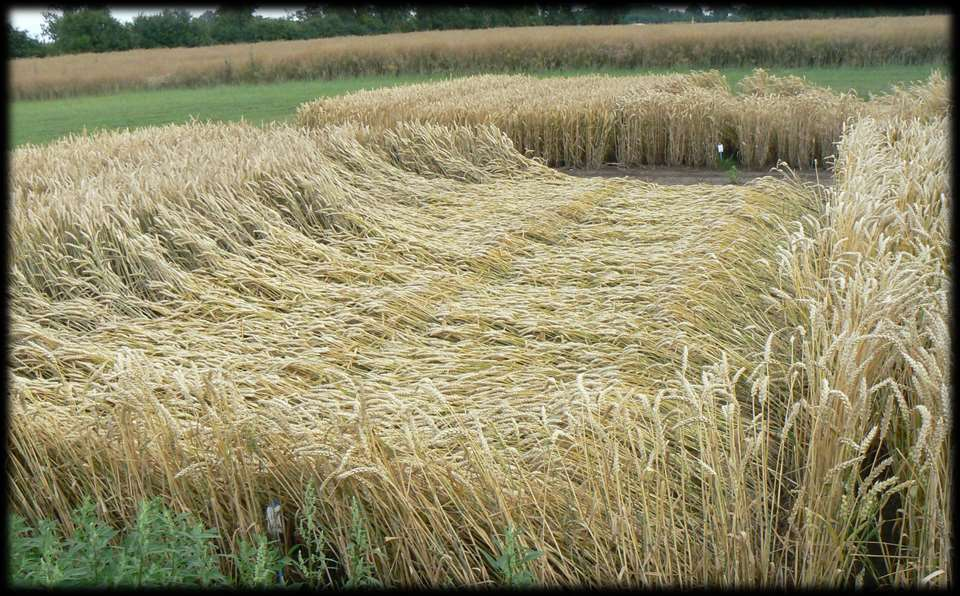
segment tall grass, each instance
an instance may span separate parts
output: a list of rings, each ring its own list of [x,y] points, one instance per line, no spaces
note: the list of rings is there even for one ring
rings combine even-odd
[[[700,68],[756,66],[861,66],[865,65],[947,63],[949,59],[949,16],[929,16],[729,23],[501,28],[463,31],[438,31],[187,48],[136,50],[104,54],[88,54],[10,60],[11,96],[14,100],[51,98],[122,90],[231,83],[423,73],[469,73],[581,68],[672,68],[678,65]]]
[[[368,90],[306,103],[298,109],[297,121],[303,126],[321,126],[356,120],[380,129],[411,120],[444,124],[494,124],[509,136],[519,150],[552,164],[593,168],[611,161],[625,166],[656,165],[707,167],[719,164],[716,146],[722,143],[729,155],[746,168],[770,168],[782,161],[797,169],[813,168],[831,156],[845,124],[860,114],[915,114],[925,118],[946,114],[950,103],[947,82],[936,70],[925,83],[865,101],[849,93],[838,94],[809,84],[799,77],[777,77],[758,69],[740,81],[740,93],[734,93],[720,72],[622,77],[595,76],[545,80],[521,75],[487,75],[387,89]]]
[[[542,585],[946,585],[952,582],[950,556],[948,261],[950,257],[947,119],[909,119],[864,117],[847,129],[838,151],[834,186],[826,189],[772,176],[744,186],[667,187],[632,180],[569,178],[519,154],[496,128],[403,124],[386,133],[357,125],[312,129],[199,124],[77,137],[12,153],[11,371],[8,500],[19,516],[65,518],[85,494],[115,523],[132,523],[140,498],[159,496],[219,531],[225,552],[240,552],[243,539],[283,522],[288,542],[322,534],[318,559],[389,585],[499,584],[508,576]]]

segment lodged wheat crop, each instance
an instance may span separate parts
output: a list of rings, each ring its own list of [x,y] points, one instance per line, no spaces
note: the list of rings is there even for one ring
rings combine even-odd
[[[340,97],[320,99],[300,106],[297,121],[304,126],[318,126],[356,120],[377,128],[388,128],[400,122],[413,121],[447,124],[494,124],[509,136],[518,149],[552,164],[592,168],[611,161],[627,166],[646,165],[713,166],[718,162],[717,143],[746,168],[772,167],[782,161],[797,169],[811,168],[833,155],[845,123],[865,113],[878,115],[919,108],[931,117],[945,115],[950,106],[947,81],[936,71],[927,82],[864,101],[849,93],[839,94],[806,83],[798,77],[777,77],[759,69],[741,81],[740,93],[735,93],[717,71],[626,77],[595,76],[545,80],[522,75],[487,75],[387,89],[361,91]]]
[[[751,267],[782,238],[778,222],[812,210],[808,200],[786,205],[755,188],[724,188],[705,210],[698,193],[621,180],[599,181],[566,177],[519,155],[495,128],[478,138],[467,129],[409,126],[383,138],[357,127],[318,130],[194,124],[64,141],[54,146],[17,151],[14,162],[13,373],[10,471],[15,509],[28,514],[63,512],[82,494],[94,494],[104,509],[129,518],[139,497],[159,493],[224,529],[262,524],[263,505],[277,495],[295,512],[309,479],[319,484],[325,525],[342,541],[349,496],[358,495],[371,520],[370,536],[389,545],[373,563],[390,582],[484,582],[491,574],[480,554],[509,522],[557,557],[537,575],[546,582],[601,582],[615,576],[626,556],[634,570],[624,580],[647,583],[664,572],[640,564],[656,552],[663,566],[681,544],[693,554],[713,545],[692,542],[675,520],[682,510],[709,512],[702,491],[719,500],[727,482],[706,486],[696,453],[703,439],[687,420],[703,407],[664,389],[682,366],[698,367],[727,353],[732,363],[748,361],[774,324],[761,313],[758,292],[773,280],[774,268]],[[756,304],[741,310],[717,310],[718,295]],[[703,578],[722,576],[722,558],[698,573]],[[669,444],[685,445],[691,455],[669,456]],[[693,233],[678,235],[668,209]],[[617,546],[641,527],[635,544]]]
[[[888,113],[862,117],[846,129],[839,147],[834,187],[821,188],[774,176],[743,186],[662,186],[631,180],[568,177],[520,154],[500,130],[485,124],[297,127],[199,123],[79,137],[11,153],[11,191],[9,504],[26,517],[67,513],[84,494],[117,523],[131,523],[140,498],[157,495],[220,529],[225,550],[251,529],[265,527],[264,506],[277,497],[290,527],[304,515],[306,486],[317,488],[316,524],[325,531],[324,554],[349,575],[356,560],[349,537],[353,498],[371,546],[362,556],[386,585],[485,584],[497,579],[488,559],[505,527],[516,527],[521,545],[543,551],[530,570],[542,585],[948,585],[950,577],[950,372],[947,297],[950,252],[947,118],[905,119]]]

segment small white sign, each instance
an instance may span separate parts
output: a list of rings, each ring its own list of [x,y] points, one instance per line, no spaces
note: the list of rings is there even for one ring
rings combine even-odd
[[[723,152],[723,144],[718,144],[717,146],[718,152],[722,154]]]

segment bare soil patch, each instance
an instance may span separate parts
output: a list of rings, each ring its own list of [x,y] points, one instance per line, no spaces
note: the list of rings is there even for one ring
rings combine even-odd
[[[609,165],[592,169],[558,167],[561,172],[580,177],[628,177],[665,185],[683,185],[706,184],[721,185],[732,184],[726,171],[722,170],[660,166],[621,167],[614,165]],[[818,172],[811,170],[793,171],[802,181],[827,185],[832,184],[832,171],[822,167]],[[737,180],[736,184],[742,184],[764,176],[782,177],[786,174],[772,169],[765,170],[738,170]]]

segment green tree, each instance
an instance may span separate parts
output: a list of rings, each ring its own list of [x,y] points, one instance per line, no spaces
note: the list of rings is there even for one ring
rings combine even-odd
[[[382,17],[380,10],[376,7],[372,6],[365,6],[356,10],[356,18],[360,29],[366,34],[379,34],[386,33],[387,29]]]
[[[254,41],[264,41],[285,40],[302,39],[306,37],[302,24],[290,18],[268,18],[256,16],[251,26],[253,34]]]
[[[579,10],[572,9],[574,16],[575,24],[588,25],[597,25],[620,24],[629,10],[625,7],[617,8],[605,7],[601,6],[596,8],[592,7],[587,7]]]
[[[312,3],[310,4],[306,4],[302,9],[295,11],[295,18],[299,21],[305,21],[312,18],[323,16],[323,4],[319,3]]]
[[[652,24],[684,21],[690,18],[681,12],[671,12],[659,6],[651,5],[636,6],[628,10],[624,16],[622,22],[626,24],[639,23]]]
[[[415,25],[414,30],[420,31],[427,30],[437,30],[442,29],[445,22],[449,22],[449,18],[444,13],[450,10],[448,7],[440,7],[433,5],[425,5],[419,4],[414,7],[415,12],[414,21]]]
[[[220,7],[216,9],[210,27],[210,33],[213,44],[241,43],[254,41],[255,18],[254,16],[255,6],[239,6],[235,7]]]
[[[316,38],[331,37],[341,35],[345,35],[346,28],[342,19],[339,14],[335,13],[329,14],[319,14],[318,13],[309,16],[301,22],[301,27],[306,38]]]
[[[131,27],[132,41],[135,47],[147,48],[162,47],[192,47],[201,45],[204,40],[198,27],[187,9],[163,9],[160,14],[140,15],[134,18]]]
[[[541,8],[541,16],[545,25],[567,25],[574,23],[574,17],[571,5],[549,5]]]
[[[8,54],[10,58],[36,57],[45,55],[45,48],[43,44],[29,35],[26,31],[15,28],[8,20],[7,26],[8,44]]]
[[[44,30],[52,40],[52,48],[55,53],[104,52],[131,49],[132,43],[130,31],[110,15],[109,10],[102,8],[64,9],[62,16],[52,11],[44,14],[45,21]]]
[[[381,14],[387,33],[409,31],[412,24],[413,18],[411,13],[412,7],[410,4],[405,3],[392,6],[386,6],[381,9]]]
[[[320,21],[315,25],[322,32],[324,37],[347,35],[361,35],[367,32],[360,23],[358,17],[358,10],[354,7],[348,7],[336,5],[326,5],[321,8],[322,12],[312,18]]]
[[[687,17],[695,20],[699,22],[705,20],[705,15],[702,7],[698,4],[693,3],[687,6],[685,13]]]

